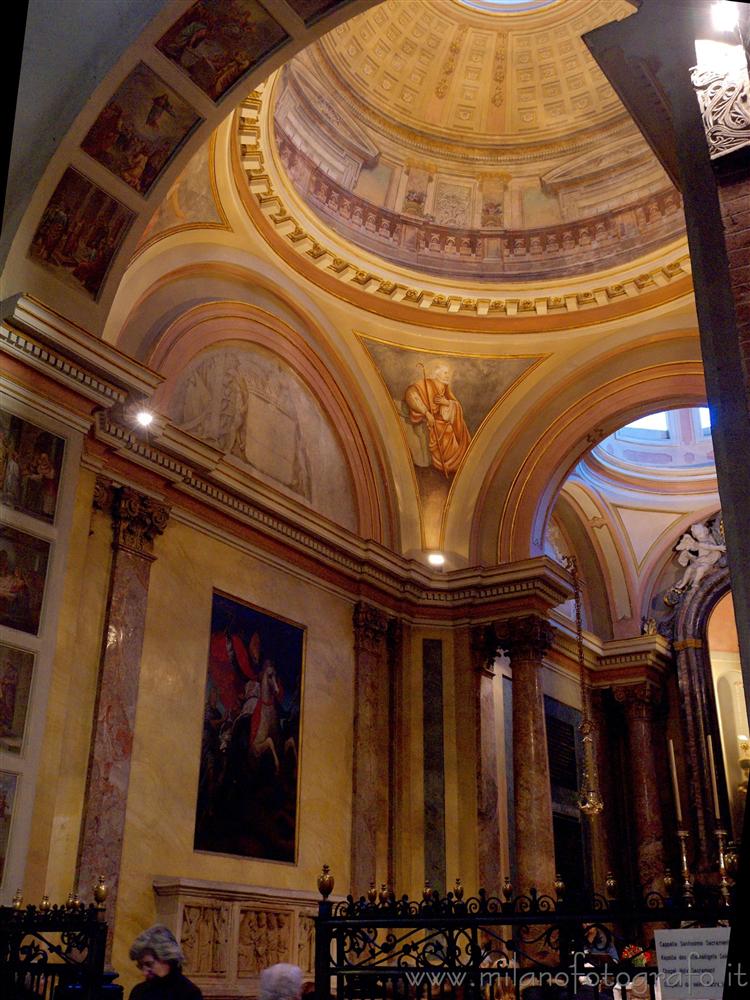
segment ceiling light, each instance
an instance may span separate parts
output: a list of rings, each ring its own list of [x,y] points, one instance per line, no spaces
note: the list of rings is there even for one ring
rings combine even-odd
[[[135,418],[138,424],[144,427],[148,427],[153,421],[153,414],[149,411],[145,410],[141,410],[136,413]]]
[[[712,22],[715,30],[721,32],[734,32],[738,26],[738,11],[735,3],[728,0],[719,0],[712,6]]]
[[[438,552],[432,552],[428,554],[427,559],[430,565],[437,567],[443,566],[445,562],[445,557],[442,553]]]

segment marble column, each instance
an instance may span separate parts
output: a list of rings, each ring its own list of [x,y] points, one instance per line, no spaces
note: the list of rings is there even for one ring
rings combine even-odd
[[[355,895],[365,894],[372,879],[383,879],[387,858],[378,858],[377,831],[388,824],[388,768],[383,765],[385,749],[390,742],[382,721],[390,719],[387,647],[388,618],[383,611],[364,602],[355,604],[353,618],[355,661],[355,686],[351,860],[350,890]]]
[[[165,530],[169,515],[168,507],[128,487],[116,486],[100,476],[95,484],[94,507],[111,515],[113,529],[113,552],[99,676],[99,686],[90,754],[88,781],[80,846],[77,882],[81,899],[89,900],[98,875],[103,875],[109,889],[107,904],[110,944],[112,935],[119,881],[142,651],[154,539]]]
[[[500,681],[495,672],[495,660],[496,644],[491,630],[476,628],[471,633],[471,653],[476,679],[477,840],[478,848],[478,869],[479,885],[492,895],[498,895],[502,887],[499,796],[498,779],[498,741],[503,737],[495,709],[495,687]]]
[[[639,880],[644,893],[654,890],[663,890],[663,877],[665,866],[663,842],[664,836],[658,775],[654,751],[657,741],[654,729],[654,714],[661,697],[661,688],[648,680],[637,684],[614,686],[613,693],[616,701],[623,705],[626,720],[629,757],[628,764],[631,772],[633,800],[631,804],[637,841],[637,863]]]
[[[495,623],[495,630],[498,646],[510,656],[512,672],[512,700],[514,800],[516,841],[516,863],[518,874],[518,892],[527,892],[532,886],[545,893],[552,893],[555,874],[555,861],[551,795],[541,670],[543,657],[551,645],[553,636],[547,620],[537,615],[528,615]]]

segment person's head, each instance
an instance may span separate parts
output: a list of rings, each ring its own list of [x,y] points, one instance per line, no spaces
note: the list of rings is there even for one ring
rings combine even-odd
[[[707,527],[702,523],[698,523],[691,526],[691,532],[696,539],[703,539],[707,537],[709,533]]]
[[[166,926],[157,924],[142,932],[135,940],[130,949],[129,956],[137,965],[147,979],[161,978],[176,970],[180,970],[185,959],[181,947],[172,933]]]
[[[262,971],[260,977],[259,1000],[300,1000],[302,992],[303,978],[301,969],[295,965],[280,963]]]
[[[440,364],[434,370],[434,379],[444,385],[450,385],[450,370],[448,366]]]

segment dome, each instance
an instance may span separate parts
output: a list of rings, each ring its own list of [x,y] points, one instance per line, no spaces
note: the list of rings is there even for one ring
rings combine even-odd
[[[272,152],[284,184],[319,225],[365,255],[412,273],[488,285],[586,275],[630,264],[685,237],[679,195],[586,48],[582,35],[605,22],[629,16],[635,8],[626,0],[529,0],[520,3],[495,0],[405,0],[373,8],[333,30],[292,60],[268,82],[273,131]]]

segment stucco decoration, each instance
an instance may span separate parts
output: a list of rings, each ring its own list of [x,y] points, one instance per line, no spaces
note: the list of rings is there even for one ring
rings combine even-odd
[[[357,528],[352,482],[340,445],[319,404],[306,386],[287,364],[261,346],[238,346],[215,349],[199,355],[183,371],[169,405],[170,415],[184,430],[217,447],[251,471],[290,491],[319,513],[353,530]]]
[[[540,359],[534,356],[497,358],[439,354],[409,349],[367,338],[361,339],[380,375],[392,400],[405,443],[408,448],[415,472],[422,512],[425,540],[429,544],[437,544],[443,510],[455,476],[459,474],[474,437],[493,408],[513,386]]]

